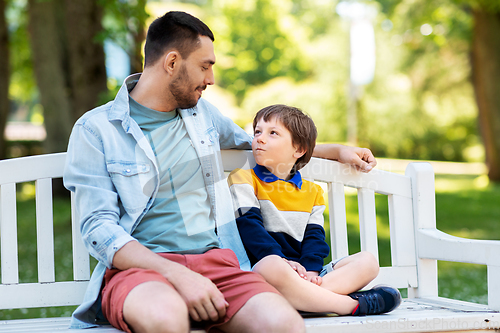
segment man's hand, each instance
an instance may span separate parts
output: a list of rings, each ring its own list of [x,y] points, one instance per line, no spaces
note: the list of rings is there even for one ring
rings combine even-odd
[[[374,168],[377,163],[375,157],[369,149],[365,148],[353,147],[337,144],[320,144],[315,146],[313,156],[326,159],[336,160],[342,163],[348,164],[363,172],[368,172]]]
[[[196,321],[207,320],[217,321],[225,316],[228,304],[223,295],[211,280],[201,275],[178,263],[163,258],[145,247],[136,241],[131,241],[116,252],[113,260],[113,264],[117,269],[125,270],[134,267],[155,270],[164,276],[173,286],[186,303],[191,318]]]
[[[192,319],[196,321],[209,320],[216,321],[224,317],[226,313],[226,309],[229,305],[222,294],[211,280],[183,266],[179,267],[181,272],[176,272],[182,274],[175,274],[175,276],[170,276],[169,280],[177,291],[185,301],[188,307],[189,313]],[[182,272],[182,268],[185,270]]]
[[[353,147],[345,146],[341,146],[339,152],[338,161],[342,163],[348,164],[363,172],[368,172],[372,170],[377,164],[376,160],[374,156],[370,150],[366,148]]]

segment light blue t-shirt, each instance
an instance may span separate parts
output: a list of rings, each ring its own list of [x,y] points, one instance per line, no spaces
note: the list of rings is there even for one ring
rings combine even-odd
[[[177,111],[167,112],[161,112],[145,107],[130,98],[130,115],[138,124],[149,141],[157,159],[160,175],[160,185],[158,193],[151,208],[144,217],[132,234],[139,242],[155,252],[202,253],[219,246],[218,238],[215,232],[215,222],[210,210],[210,201],[205,186],[200,162],[195,149],[190,140],[182,119]]]

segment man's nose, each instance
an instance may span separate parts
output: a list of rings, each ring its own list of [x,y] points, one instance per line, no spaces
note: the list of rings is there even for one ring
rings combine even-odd
[[[207,85],[213,85],[215,82],[213,70],[211,67],[207,72],[204,83]]]

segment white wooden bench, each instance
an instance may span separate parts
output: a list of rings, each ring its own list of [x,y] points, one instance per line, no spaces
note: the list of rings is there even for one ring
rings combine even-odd
[[[340,257],[348,254],[345,199],[345,186],[357,188],[361,250],[368,250],[378,257],[375,193],[387,195],[390,231],[391,267],[382,267],[378,277],[371,285],[383,283],[408,290],[408,296],[397,310],[385,315],[360,317],[326,315],[306,318],[307,332],[421,332],[500,329],[500,241],[487,241],[458,238],[444,233],[436,229],[434,174],[429,163],[410,163],[404,175],[375,170],[367,174],[358,172],[347,166],[336,162],[314,159],[302,171],[303,177],[327,183],[332,257]],[[55,282],[54,255],[53,216],[51,179],[62,176],[66,153],[59,153],[0,161],[0,202],[1,266],[0,309],[6,309],[76,305],[81,302],[90,274],[89,256],[80,238],[78,229],[73,216],[73,281]],[[438,297],[437,278],[437,260],[472,263],[487,265],[488,289],[488,306]],[[19,283],[18,240],[16,216],[16,183],[36,181],[36,214],[38,270],[38,283]],[[0,332],[81,332],[68,329],[69,318],[28,319],[0,321]],[[223,162],[227,172],[235,168],[250,167],[253,162],[251,151],[223,151]],[[108,326],[94,329],[89,332],[119,332]]]

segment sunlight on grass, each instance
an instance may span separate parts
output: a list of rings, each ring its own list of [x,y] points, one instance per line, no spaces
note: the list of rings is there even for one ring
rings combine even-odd
[[[437,175],[436,177],[435,184],[436,192],[451,192],[475,190],[486,190],[489,185],[489,180],[487,175],[473,176],[453,176]]]

